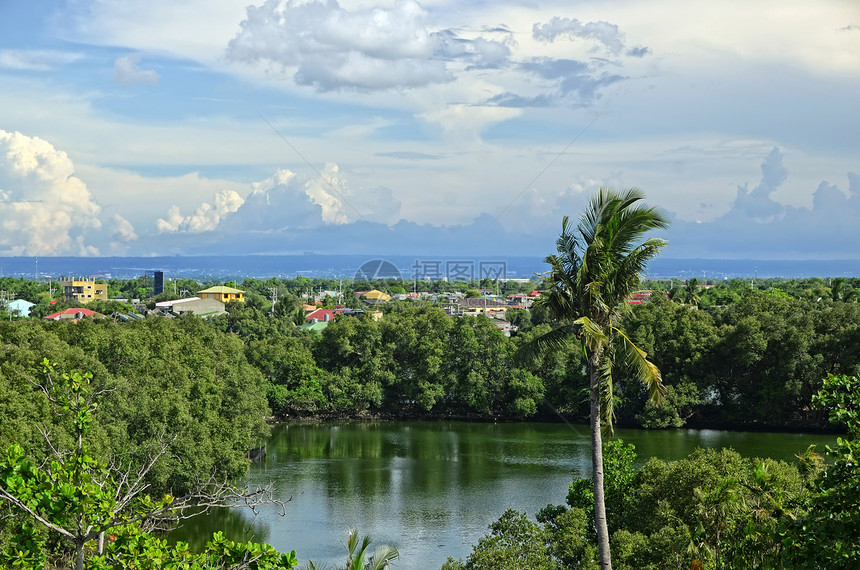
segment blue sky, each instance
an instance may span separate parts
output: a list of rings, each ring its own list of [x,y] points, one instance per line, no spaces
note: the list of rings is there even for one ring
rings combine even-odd
[[[551,252],[564,215],[576,217],[599,186],[638,187],[672,217],[665,256],[766,259],[860,259],[860,5],[855,0],[694,2],[675,0],[484,2],[395,0],[257,2],[225,0],[33,0],[0,4],[0,255],[168,255],[320,252],[384,255],[544,255]]]

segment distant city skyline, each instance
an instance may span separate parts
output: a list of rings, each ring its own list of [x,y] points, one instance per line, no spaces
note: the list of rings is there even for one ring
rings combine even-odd
[[[0,3],[0,256],[116,256],[326,253],[427,256],[540,255],[551,254],[564,214],[576,218],[598,187],[638,187],[673,219],[664,255],[674,258],[769,259],[860,259],[860,4],[852,0],[780,3],[732,0],[705,4],[671,0],[596,2],[473,2],[393,0],[292,1],[206,0],[129,2],[117,0],[39,0]]]

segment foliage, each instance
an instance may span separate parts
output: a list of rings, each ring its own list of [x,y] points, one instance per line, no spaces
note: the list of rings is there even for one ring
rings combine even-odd
[[[822,388],[814,398],[815,405],[827,409],[831,422],[844,425],[847,430],[847,437],[839,437],[835,449],[828,446],[827,451],[834,461],[816,479],[813,485],[813,493],[806,504],[807,514],[787,526],[785,537],[791,561],[799,567],[810,567],[834,569],[860,566],[860,465],[860,379],[855,376],[843,376],[830,375],[825,380]]]
[[[702,568],[772,568],[788,566],[779,533],[781,526],[806,512],[801,505],[809,495],[808,482],[796,467],[783,462],[743,458],[731,450],[698,450],[686,458],[673,463],[651,458],[637,472],[633,447],[613,439],[605,449],[606,497],[614,567],[623,569]],[[528,547],[531,556],[549,568],[597,568],[597,552],[590,483],[589,479],[575,479],[569,488],[567,506],[547,506],[536,515],[542,526],[529,522],[524,515],[503,517],[492,528],[505,528],[508,542],[503,542],[493,534],[480,540],[467,562],[489,560],[486,566],[455,565],[450,559],[447,568],[489,568],[513,549]]]
[[[592,456],[592,489],[594,500],[594,521],[601,568],[611,568],[610,543],[604,497],[602,430],[612,434],[615,396],[613,370],[619,363],[645,386],[653,403],[660,403],[665,393],[659,369],[647,358],[647,354],[633,343],[622,327],[621,317],[630,296],[638,287],[645,267],[666,243],[654,237],[637,244],[647,232],[667,227],[669,222],[660,211],[640,205],[644,197],[636,188],[618,193],[609,189],[602,189],[591,200],[576,229],[569,227],[569,218],[563,217],[561,234],[556,243],[557,255],[549,255],[545,261],[550,265],[549,290],[539,301],[557,321],[557,327],[523,348],[532,352],[563,346],[573,334],[581,344],[588,363],[590,409],[589,416]]]
[[[170,462],[164,459],[155,464],[146,478],[153,491],[183,493],[198,479],[214,474],[226,480],[243,475],[249,463],[244,452],[260,446],[269,431],[264,418],[269,414],[263,375],[246,360],[243,342],[233,335],[224,334],[197,318],[164,319],[151,318],[122,324],[106,320],[75,323],[26,321],[0,324],[0,412],[6,414],[0,425],[0,450],[16,442],[38,462],[51,453],[37,427],[40,423],[65,447],[72,445],[72,425],[51,413],[46,396],[25,379],[40,376],[39,360],[47,353],[70,368],[89,370],[106,385],[116,390],[116,396],[106,400],[98,410],[99,422],[88,434],[89,442],[97,456],[106,457],[112,452],[141,457],[150,452],[164,433],[179,434],[169,447]]]
[[[386,545],[377,546],[371,555],[369,549],[371,538],[367,535],[360,538],[357,530],[352,529],[349,533],[345,546],[348,552],[346,564],[342,566],[342,570],[382,570],[390,567],[391,563],[399,558],[399,552],[396,548]],[[310,560],[308,566],[309,570],[317,570],[317,566]]]
[[[93,564],[101,568],[147,567],[160,568],[186,561],[191,554],[180,548],[167,550],[162,542],[141,532],[139,525],[174,512],[181,513],[190,506],[201,507],[232,503],[238,498],[251,507],[257,505],[262,492],[234,491],[232,487],[206,483],[184,499],[177,499],[168,494],[156,499],[144,492],[148,486],[143,482],[147,473],[167,449],[167,444],[139,464],[116,456],[106,463],[94,458],[85,439],[100,401],[111,389],[92,387],[92,374],[73,371],[57,375],[54,365],[45,360],[41,363],[46,383],[38,385],[59,414],[69,416],[73,426],[75,444],[71,450],[58,449],[43,432],[54,454],[48,466],[38,466],[27,460],[21,445],[12,444],[0,462],[0,499],[8,505],[12,513],[24,518],[10,546],[0,554],[0,561],[16,566],[42,568],[47,560],[44,537],[36,531],[36,523],[71,544],[75,552],[75,569],[83,570],[87,546],[97,540],[99,555],[104,552],[104,538],[108,532],[112,543],[118,533],[123,538],[109,547],[106,556]],[[217,567],[225,561],[254,561],[256,568],[293,567],[296,555],[281,556],[268,547],[257,545],[236,545],[216,536],[205,557],[207,567]],[[264,555],[273,563],[259,565]]]
[[[449,559],[441,569],[446,570],[519,570],[526,568],[537,570],[554,570],[560,567],[549,554],[546,544],[549,538],[546,530],[539,525],[531,521],[522,513],[509,509],[491,526],[491,534],[480,539],[465,562]]]

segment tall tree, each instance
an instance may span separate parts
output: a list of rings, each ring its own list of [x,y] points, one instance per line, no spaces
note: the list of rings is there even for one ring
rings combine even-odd
[[[532,349],[562,346],[573,334],[582,345],[588,361],[590,397],[590,426],[592,450],[594,513],[601,569],[612,569],[604,497],[602,443],[602,430],[612,433],[613,407],[613,368],[616,363],[632,370],[648,390],[651,401],[660,401],[665,393],[659,369],[647,359],[646,353],[633,344],[621,327],[621,318],[631,293],[637,289],[645,266],[665,246],[665,240],[650,237],[639,243],[646,232],[668,227],[668,220],[659,210],[642,205],[643,195],[637,188],[618,192],[604,187],[591,200],[575,229],[564,216],[561,234],[556,243],[557,253],[544,259],[551,266],[548,278],[549,292],[541,300],[559,326],[534,341]]]

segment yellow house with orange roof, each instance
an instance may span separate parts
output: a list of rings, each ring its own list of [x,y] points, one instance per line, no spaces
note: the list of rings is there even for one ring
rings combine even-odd
[[[203,299],[214,299],[226,303],[232,301],[244,302],[244,291],[234,288],[226,286],[214,286],[198,292],[198,295]]]

